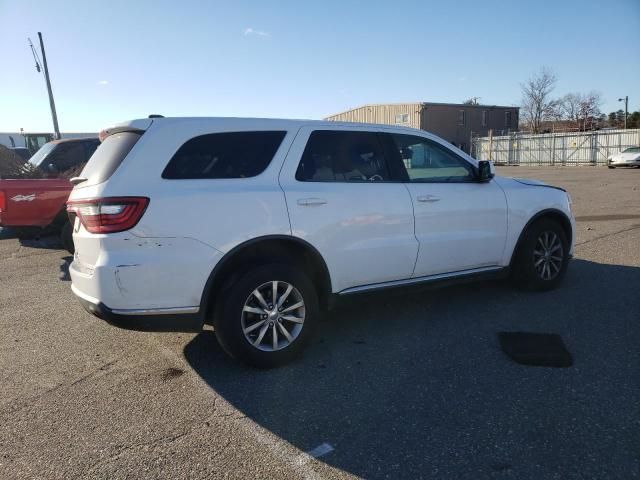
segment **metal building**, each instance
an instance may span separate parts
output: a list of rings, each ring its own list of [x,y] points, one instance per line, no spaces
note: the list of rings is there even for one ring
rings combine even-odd
[[[493,135],[507,134],[517,130],[519,118],[519,107],[505,106],[420,102],[418,103],[383,104],[366,105],[327,117],[326,120],[337,121],[374,123],[405,126],[425,130],[435,134],[448,141],[469,153],[473,137],[488,135],[489,129],[493,130]]]

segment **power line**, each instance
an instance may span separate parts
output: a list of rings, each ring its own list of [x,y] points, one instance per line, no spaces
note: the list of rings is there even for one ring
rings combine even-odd
[[[40,59],[38,55],[30,38],[28,38],[28,40],[34,59],[36,68],[38,73],[42,72],[41,71],[41,64]]]

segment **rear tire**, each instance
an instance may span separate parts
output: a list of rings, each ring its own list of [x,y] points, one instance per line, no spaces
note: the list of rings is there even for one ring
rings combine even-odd
[[[615,167],[616,166],[608,165],[609,170],[610,169],[614,169]]]
[[[222,301],[219,312],[214,319],[214,330],[219,343],[229,355],[243,362],[258,368],[270,368],[282,365],[291,361],[301,353],[312,336],[318,322],[319,312],[317,292],[313,283],[303,271],[292,265],[281,263],[274,263],[253,268],[243,274],[217,297]]]
[[[550,290],[558,287],[562,281],[566,273],[569,257],[569,243],[561,225],[554,220],[543,218],[530,225],[525,232],[517,249],[512,265],[512,278],[519,287],[529,290],[539,291]]]
[[[73,229],[69,221],[66,221],[62,227],[60,235],[61,241],[64,247],[69,253],[73,255],[75,251],[75,247],[73,241]]]

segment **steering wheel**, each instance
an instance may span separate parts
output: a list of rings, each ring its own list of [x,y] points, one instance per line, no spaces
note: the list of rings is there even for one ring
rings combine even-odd
[[[368,178],[369,181],[382,181],[384,180],[381,175],[377,174],[375,174]]]

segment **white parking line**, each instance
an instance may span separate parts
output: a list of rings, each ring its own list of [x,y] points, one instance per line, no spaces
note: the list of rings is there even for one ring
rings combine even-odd
[[[309,463],[314,458],[334,450],[328,443],[324,443],[307,453],[302,453],[298,455],[292,455],[291,450],[297,448],[281,438],[252,421],[237,421],[235,425],[244,432],[247,437],[251,437],[266,448],[285,465],[287,465],[302,478],[305,480],[321,480],[322,476],[315,472]],[[157,347],[161,355],[177,364],[184,364],[184,358],[182,358],[172,350],[161,343],[156,336],[149,337]],[[193,385],[198,385],[199,388],[205,388],[210,394],[210,387],[197,375],[193,374],[188,377]],[[315,451],[324,452],[314,455]]]
[[[318,458],[329,453],[333,451],[334,449],[330,444],[326,443],[322,443],[322,444],[315,448],[307,452],[307,454],[315,458]]]

